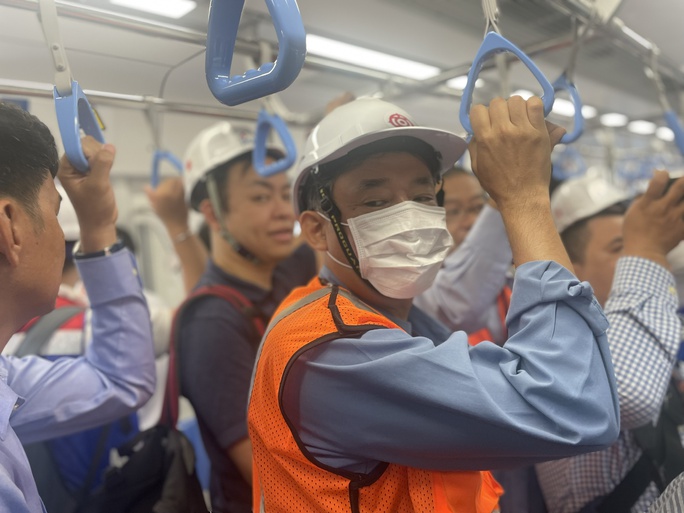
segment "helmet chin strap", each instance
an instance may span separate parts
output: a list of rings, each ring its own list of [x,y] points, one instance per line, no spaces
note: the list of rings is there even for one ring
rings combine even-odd
[[[339,244],[348,263],[360,279],[368,286],[379,294],[381,294],[368,280],[362,277],[357,257],[347,235],[344,230],[341,221],[341,213],[339,209],[333,201],[330,193],[327,187],[319,183],[317,179],[318,167],[311,172],[315,180],[314,185],[318,191],[321,201],[321,208],[328,218],[335,232]],[[336,259],[331,255],[334,261]]]
[[[260,264],[261,262],[257,257],[238,242],[230,233],[225,225],[222,213],[220,197],[215,179],[211,175],[206,178],[206,186],[209,199],[216,214],[216,218],[219,223],[221,236],[239,255],[254,264]]]

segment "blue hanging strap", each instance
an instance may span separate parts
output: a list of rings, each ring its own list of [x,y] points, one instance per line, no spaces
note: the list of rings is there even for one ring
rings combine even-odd
[[[582,114],[582,101],[574,81],[574,71],[580,46],[586,38],[590,31],[590,24],[587,24],[583,30],[574,25],[573,29],[574,39],[569,60],[567,65],[564,71],[553,84],[555,93],[563,91],[567,93],[574,107],[574,112],[573,129],[565,133],[559,142],[565,144],[569,144],[575,142],[582,134],[584,130],[584,118]],[[576,19],[574,23],[576,26]]]
[[[664,117],[669,128],[673,131],[676,144],[681,154],[684,156],[684,128],[679,118],[677,113],[673,110],[669,110],[664,113]]]
[[[150,184],[152,188],[156,188],[158,186],[160,178],[160,166],[163,160],[169,162],[178,172],[181,176],[183,173],[183,164],[180,159],[169,151],[163,150],[156,150],[153,155],[153,157]]]
[[[87,135],[92,136],[101,143],[105,142],[101,127],[101,123],[78,83],[72,78],[65,50],[60,38],[56,7],[53,0],[39,0],[39,6],[41,25],[55,65],[55,85],[54,94],[56,113],[61,136],[66,155],[69,161],[78,171],[86,174],[89,170],[89,164],[83,152],[81,141],[81,130]]]
[[[306,36],[299,9],[295,0],[265,0],[274,24],[279,44],[279,52],[275,62],[266,62],[257,69],[250,69],[242,75],[230,75],[232,61],[244,0],[212,0],[210,9],[207,38],[206,65],[206,76],[209,88],[215,97],[222,103],[233,106],[281,91],[289,86],[297,77],[303,65],[306,53]]]
[[[650,65],[645,68],[646,75],[653,81],[657,89],[659,101],[663,110],[663,115],[668,127],[674,132],[674,141],[680,152],[684,157],[684,128],[677,114],[671,106],[667,96],[665,87],[658,69],[658,60],[659,50],[656,46],[652,44],[651,61]]]
[[[155,150],[153,154],[150,181],[151,188],[156,188],[160,180],[160,169],[162,161],[168,161],[182,176],[184,168],[182,161],[171,152],[162,149],[161,142],[161,128],[159,114],[155,109],[155,105],[150,105],[145,112],[145,116],[150,128]]]
[[[552,85],[530,58],[520,49],[501,35],[490,30],[486,36],[476,55],[468,74],[467,84],[462,97],[459,116],[461,124],[469,135],[473,134],[470,118],[470,110],[476,81],[486,61],[493,56],[502,52],[508,52],[514,54],[529,70],[540,84],[543,92],[542,99],[545,117],[550,113],[554,102],[554,89]]]
[[[574,116],[573,129],[565,133],[560,140],[561,143],[568,144],[575,142],[582,134],[584,130],[584,118],[582,114],[582,109],[583,105],[578,91],[572,80],[564,73],[553,83],[554,93],[565,91],[568,95],[574,107]]]
[[[255,144],[253,152],[253,166],[259,175],[266,177],[283,172],[290,168],[295,162],[297,153],[295,144],[285,122],[277,115],[270,115],[265,110],[261,110],[258,117],[255,138]],[[265,161],[267,153],[267,143],[269,134],[272,129],[276,131],[285,149],[285,155],[280,159],[272,163],[267,165]]]

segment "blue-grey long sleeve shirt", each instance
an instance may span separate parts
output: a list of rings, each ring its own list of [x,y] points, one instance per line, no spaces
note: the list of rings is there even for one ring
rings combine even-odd
[[[404,329],[373,329],[357,339],[340,338],[308,350],[296,360],[284,384],[283,399],[284,410],[310,454],[320,462],[330,467],[368,474],[380,461],[435,470],[489,469],[516,466],[602,449],[614,442],[619,431],[619,411],[616,384],[605,334],[608,324],[588,282],[581,282],[566,269],[553,261],[528,262],[517,269],[507,321],[509,338],[503,347],[486,342],[470,347],[465,332],[450,333],[415,307],[406,323],[393,320]],[[326,268],[321,275],[329,281],[337,281]]]

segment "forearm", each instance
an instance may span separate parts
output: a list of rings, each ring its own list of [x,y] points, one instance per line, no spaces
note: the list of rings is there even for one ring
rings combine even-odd
[[[178,225],[165,223],[165,227],[172,241],[176,253],[180,262],[185,292],[188,293],[192,290],[199,280],[205,268],[208,257],[208,253],[206,248],[198,236],[191,232],[187,225]]]
[[[26,408],[20,408],[12,418],[12,424],[24,443],[62,436],[107,423],[135,410],[147,401],[153,392],[155,384],[155,372],[150,319],[132,254],[126,249],[108,256],[98,257],[77,262],[91,302],[92,314],[92,340],[88,345],[84,356],[75,358],[65,357],[52,363],[37,357],[10,360],[9,382],[15,391],[26,398]]]
[[[574,269],[560,238],[557,231],[551,215],[550,200],[541,194],[528,200],[501,204],[500,209],[508,236],[512,252],[514,264],[518,267],[526,262],[551,260],[556,262],[572,272]]]

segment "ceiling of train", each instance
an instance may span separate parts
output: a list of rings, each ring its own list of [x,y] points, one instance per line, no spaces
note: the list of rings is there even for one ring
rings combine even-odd
[[[475,0],[298,0],[306,31],[448,69],[468,66],[481,42],[484,29],[481,1]],[[204,78],[202,49],[200,45],[145,36],[123,29],[60,16],[60,26],[73,74],[85,89],[142,95],[162,96],[168,100],[207,105],[219,105],[209,92]],[[633,119],[660,120],[661,112],[653,84],[646,78],[642,60],[618,45],[599,28],[580,50],[575,80],[585,103],[595,106],[601,112],[621,112]],[[421,121],[460,132],[457,96],[430,91],[404,92],[390,81],[370,78],[317,66],[307,66],[292,86],[279,96],[291,111],[308,112],[320,110],[330,98],[348,89],[358,95],[373,94],[381,91],[411,112]],[[0,0],[0,78],[48,83],[52,81],[52,65],[34,9],[27,8],[28,0]],[[662,50],[662,59],[679,75],[678,80],[667,79],[666,84],[673,98],[684,85],[684,2],[680,0],[623,0],[615,14],[636,32],[648,37]],[[571,18],[544,0],[499,0],[502,33],[521,48],[531,48],[553,40],[568,43],[571,39]],[[239,39],[276,41],[264,1],[247,0],[239,34]],[[209,2],[201,0],[193,11],[179,20],[169,20],[112,5],[108,0],[82,0],[74,3],[127,13],[205,32]],[[559,75],[567,61],[570,51],[566,43],[533,56],[541,69],[552,79]],[[519,64],[512,64],[510,78],[512,89],[523,88],[534,90],[531,75]],[[498,76],[496,70],[482,73],[486,86],[478,90],[476,100],[486,101],[498,91]],[[257,109],[259,105],[253,101],[247,108]],[[161,86],[168,73],[168,79],[162,91]]]

